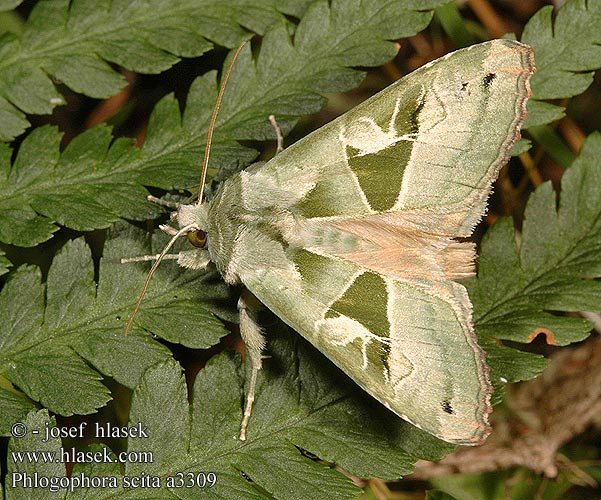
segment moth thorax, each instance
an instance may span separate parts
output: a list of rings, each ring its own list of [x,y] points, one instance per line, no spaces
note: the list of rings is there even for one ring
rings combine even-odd
[[[193,225],[199,230],[206,231],[208,218],[208,209],[207,204],[203,203],[202,204],[180,205],[177,211],[177,220],[180,227],[183,227]]]

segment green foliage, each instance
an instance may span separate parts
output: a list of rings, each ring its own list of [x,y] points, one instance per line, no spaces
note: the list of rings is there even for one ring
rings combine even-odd
[[[598,28],[601,23],[601,3],[597,1],[573,0],[567,2],[558,12],[554,21],[552,5],[541,9],[530,19],[523,32],[522,41],[532,46],[535,52],[537,72],[533,77],[531,83],[534,99],[553,99],[569,97],[580,94],[589,87],[593,80],[594,71],[601,66],[601,33]]]
[[[144,330],[152,331],[163,338],[196,348],[207,348],[217,343],[227,332],[222,323],[213,316],[203,303],[209,301],[214,312],[222,310],[218,303],[228,300],[229,292],[223,283],[215,282],[215,274],[184,273],[174,264],[168,265],[157,272],[129,337],[123,337],[124,325],[132,310],[147,273],[147,266],[138,264],[121,265],[118,258],[129,254],[140,255],[157,250],[144,242],[139,233],[129,230],[106,242],[98,273],[98,286],[94,281],[94,268],[89,249],[81,238],[68,243],[56,256],[48,273],[46,284],[42,284],[39,268],[21,267],[13,274],[0,295],[0,306],[4,320],[0,326],[0,373],[35,401],[39,401],[49,410],[64,415],[92,413],[111,399],[98,371],[133,389],[147,367],[170,356],[170,351],[147,335]],[[201,331],[192,330],[195,323],[204,325]],[[162,247],[164,238],[152,245]]]
[[[545,329],[552,333],[551,343],[565,345],[582,340],[589,334],[592,324],[582,318],[551,314],[553,312],[601,311],[601,282],[593,280],[601,276],[601,189],[601,134],[595,133],[587,139],[578,158],[562,178],[562,187],[559,207],[550,181],[542,185],[530,196],[518,246],[512,222],[509,218],[498,221],[487,233],[483,241],[479,264],[478,279],[467,284],[474,307],[474,320],[480,338],[511,340],[518,342],[529,342],[534,334]],[[524,379],[525,374],[517,375],[511,365],[499,366],[491,361],[491,370],[500,377],[513,381]],[[498,351],[490,341],[487,345],[489,354]]]
[[[0,273],[5,281],[0,297],[0,435],[8,436],[13,422],[27,418],[28,428],[45,427],[49,410],[61,416],[93,413],[112,397],[102,378],[109,377],[135,390],[129,420],[150,427],[150,440],[129,439],[128,450],[154,452],[153,464],[77,464],[71,473],[104,476],[152,474],[164,479],[175,472],[216,472],[219,484],[206,490],[79,490],[65,498],[157,498],[353,498],[360,490],[331,464],[355,476],[393,479],[408,473],[417,458],[438,459],[453,448],[399,420],[359,390],[314,349],[271,317],[267,319],[270,358],[261,374],[247,442],[238,441],[245,374],[238,358],[224,353],[212,358],[195,378],[189,406],[184,378],[168,347],[147,334],[195,349],[214,347],[228,331],[221,320],[236,323],[236,290],[225,286],[216,271],[192,272],[167,261],[157,269],[128,338],[122,335],[149,269],[149,263],[119,264],[119,258],[158,253],[167,240],[119,223],[112,230],[97,259],[82,237],[66,243],[54,257],[49,270],[28,265],[10,269],[16,250],[5,246],[10,262],[0,250]],[[382,65],[396,54],[394,40],[426,29],[435,7],[443,25],[459,41],[475,37],[461,24],[458,10],[441,0],[349,1],[199,0],[114,2],[51,0],[37,2],[20,35],[4,34],[0,41],[0,138],[11,140],[30,126],[26,115],[47,114],[64,101],[55,81],[90,97],[108,97],[123,87],[123,78],[109,63],[143,73],[161,73],[182,58],[207,53],[215,44],[232,48],[252,32],[263,36],[243,51],[234,68],[217,122],[211,156],[211,172],[219,177],[252,161],[258,155],[248,142],[275,138],[267,117],[274,113],[286,134],[304,116],[325,106],[324,92],[342,92],[356,87],[366,74],[356,68]],[[534,332],[548,329],[559,346],[585,339],[592,325],[564,312],[601,311],[600,211],[601,207],[601,135],[591,134],[576,161],[547,124],[563,116],[563,107],[542,100],[573,96],[585,91],[601,61],[601,1],[568,0],[553,21],[550,7],[542,8],[529,22],[521,39],[534,47],[537,71],[532,81],[533,99],[528,103],[530,138],[569,168],[562,179],[559,207],[550,182],[531,195],[521,232],[506,218],[495,224],[482,242],[478,277],[468,283],[477,331],[496,386],[538,376],[546,364],[544,357],[512,348],[499,341],[528,342]],[[123,217],[140,221],[159,217],[159,209],[146,201],[147,187],[169,190],[194,187],[217,90],[217,73],[211,70],[194,80],[182,106],[169,94],[153,108],[142,148],[101,125],[80,134],[61,149],[61,135],[54,126],[36,127],[12,146],[0,144],[0,242],[29,248],[55,238],[60,226],[83,232],[108,228]],[[438,483],[430,498],[483,498],[492,475]],[[8,463],[8,472],[65,476],[64,464]],[[58,439],[44,444],[30,434],[10,441],[9,450],[59,450]],[[7,498],[24,499],[32,491],[7,488]],[[0,11],[14,8],[20,1],[0,0]],[[41,489],[33,490],[36,498],[57,497]],[[529,491],[514,496],[528,498]]]
[[[483,474],[460,474],[437,478],[433,482],[442,495],[441,499],[481,500],[504,500],[509,498],[513,500],[532,500],[534,491],[538,493],[537,498],[544,500],[559,500],[567,498],[566,493],[572,484],[566,475],[562,474],[552,481],[525,470],[519,469],[515,471],[505,471]]]
[[[35,129],[22,143],[12,169],[9,163],[10,151],[5,144],[0,145],[0,154],[5,161],[5,181],[0,189],[1,194],[0,209],[5,214],[0,221],[0,240],[19,246],[33,246],[50,238],[58,228],[52,221],[82,231],[106,227],[121,217],[140,218],[158,216],[158,210],[145,200],[145,188],[135,180],[137,176],[134,165],[140,154],[127,139],[118,140],[110,146],[112,138],[110,130],[105,126],[98,126],[75,138],[61,155],[59,149],[61,136],[55,128],[43,127]]]
[[[125,84],[124,77],[110,67],[109,62],[140,73],[158,73],[169,68],[183,57],[199,56],[212,48],[214,43],[232,48],[247,36],[241,25],[260,33],[283,16],[276,9],[277,3],[269,0],[224,2],[216,1],[177,0],[166,2],[159,0],[113,2],[89,0],[70,2],[66,0],[48,0],[36,4],[27,21],[22,38],[6,36],[0,41],[0,139],[8,140],[23,132],[28,125],[24,114],[49,114],[55,106],[65,103],[50,78],[58,80],[76,92],[99,98],[107,97],[119,91]]]
[[[4,388],[0,387],[0,435],[5,436],[10,435],[12,424],[21,421],[27,416],[28,412],[36,408],[34,403],[23,395],[8,390]]]
[[[216,93],[214,73],[208,73],[194,83],[188,96],[183,117],[173,96],[167,96],[157,105],[149,122],[144,145],[140,150],[123,138],[110,145],[110,133],[104,126],[82,134],[59,156],[59,135],[51,130],[38,132],[24,142],[14,163],[10,166],[10,151],[0,149],[0,170],[4,178],[4,189],[0,190],[0,208],[6,215],[0,223],[0,241],[21,246],[32,246],[50,238],[56,229],[54,221],[77,230],[105,228],[120,217],[142,220],[156,215],[156,208],[150,206],[141,195],[142,186],[153,186],[165,189],[195,186],[198,178],[198,166]],[[431,12],[399,9],[396,2],[374,2],[363,2],[353,8],[336,2],[330,10],[325,1],[312,4],[296,29],[294,46],[290,41],[287,26],[278,22],[264,37],[256,65],[247,46],[238,60],[224,98],[216,127],[211,159],[213,168],[234,164],[248,164],[257,153],[239,145],[238,140],[263,140],[275,137],[267,117],[275,113],[283,129],[288,132],[299,116],[318,111],[326,100],[317,92],[340,92],[356,87],[365,75],[351,66],[379,66],[395,55],[395,47],[388,40],[413,34],[427,25],[431,17]],[[367,19],[359,29],[354,19]]]
[[[8,269],[11,265],[10,261],[3,255],[5,255],[4,251],[0,250],[0,275],[2,275],[8,272]]]
[[[59,461],[49,460],[34,464],[30,461],[25,460],[21,463],[11,460],[7,468],[8,478],[14,473],[18,474],[28,472],[33,473],[37,472],[41,476],[48,477],[59,476],[65,476],[65,465]],[[34,436],[30,431],[25,439],[12,439],[9,444],[9,453],[16,452],[16,453],[34,450],[42,452],[60,453],[60,442],[54,439],[44,441],[38,436]],[[50,418],[46,410],[43,410],[38,413],[31,412],[24,421],[26,428],[30,430],[38,430],[41,436],[45,436],[45,431],[46,425],[55,426],[55,422],[54,418]],[[18,487],[13,488],[10,480],[6,487],[6,498],[11,498],[15,499],[24,498],[28,493],[27,489]],[[56,498],[56,493],[51,493],[48,488],[45,489],[36,489],[35,497],[43,500],[52,498]]]
[[[129,439],[127,453],[153,452],[152,463],[127,462],[123,474],[128,477],[157,476],[164,486],[168,477],[181,473],[213,472],[217,478],[216,485],[201,491],[208,498],[322,498],[346,500],[358,494],[359,490],[349,479],[331,468],[327,462],[333,462],[357,476],[368,477],[377,474],[390,479],[408,473],[415,458],[401,449],[396,441],[399,435],[409,435],[413,439],[434,440],[415,428],[391,416],[358,391],[348,395],[349,380],[331,369],[322,370],[325,359],[302,340],[297,346],[296,338],[288,332],[275,337],[270,349],[273,364],[279,368],[260,387],[251,425],[252,439],[243,443],[237,439],[242,413],[240,403],[242,392],[239,361],[224,353],[212,358],[196,379],[192,393],[192,406],[188,405],[186,384],[179,365],[172,360],[159,363],[146,371],[133,394],[129,425],[144,424],[149,438]],[[23,439],[12,439],[9,451],[41,449],[58,452],[61,440],[55,439],[41,447],[32,435]],[[65,476],[64,464],[49,465],[51,471],[25,463],[10,465],[8,472],[35,472],[58,476]],[[25,423],[29,429],[43,428],[49,414],[44,410],[36,414],[31,413]],[[129,498],[127,488],[108,490],[112,499]],[[200,494],[176,488],[171,491],[179,498],[196,498]],[[153,498],[175,498],[167,491],[152,490]],[[299,449],[319,456],[326,463],[311,460],[299,453]],[[95,467],[85,466],[88,475],[102,473]],[[110,474],[123,479],[117,467]],[[361,454],[349,453],[349,449],[362,450]],[[141,497],[148,498],[148,488]]]
[[[601,1],[572,0],[565,3],[553,21],[553,6],[547,6],[539,10],[527,23],[521,40],[534,48],[537,71],[531,80],[533,99],[528,102],[528,119],[524,128],[547,123],[561,118],[563,111],[562,107],[539,101],[545,99],[555,99],[575,96],[587,89],[593,81],[594,71],[601,66],[601,31],[597,28],[601,23]]]

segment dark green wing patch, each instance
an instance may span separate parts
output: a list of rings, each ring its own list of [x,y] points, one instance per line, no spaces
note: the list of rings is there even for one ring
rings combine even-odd
[[[356,184],[351,177],[354,176],[370,208],[377,211],[391,210],[398,198],[401,188],[405,169],[410,159],[413,147],[413,139],[417,136],[420,126],[420,114],[425,104],[425,97],[421,86],[417,85],[398,93],[403,99],[393,101],[390,95],[377,104],[384,109],[360,120],[351,121],[342,126],[341,146],[344,151],[344,160],[339,164],[331,164],[314,187],[295,208],[305,217],[325,217],[343,215],[357,215],[357,209],[348,205],[348,201],[356,196]],[[373,137],[373,144],[365,144],[365,137]],[[363,142],[360,146],[357,142],[358,138]],[[379,144],[382,148],[374,153]]]
[[[332,258],[319,255],[303,249],[296,249],[289,254],[296,268],[302,276],[305,283],[320,283],[327,274],[331,273],[332,265]]]
[[[315,187],[301,200],[296,207],[300,215],[307,218],[316,217],[328,217],[340,215],[345,215],[339,211],[343,205],[336,198],[336,191],[332,191],[332,186],[328,184],[326,179],[324,181],[317,183]]]
[[[388,293],[385,281],[380,275],[370,272],[365,272],[356,278],[352,284],[337,301],[332,304],[329,311],[325,314],[325,319],[346,316],[360,323],[372,333],[387,341],[384,342],[370,342],[367,347],[367,357],[372,366],[379,366],[381,362],[387,370],[390,353],[390,345],[388,341],[391,329],[387,314],[388,302]],[[357,339],[359,353],[363,347],[363,340]]]
[[[413,139],[419,131],[419,116],[425,104],[422,86],[415,86],[408,89],[404,89],[403,100],[394,103],[394,108],[388,109],[384,114],[373,120],[382,133],[382,137],[386,136],[394,142],[374,153],[361,151],[352,145],[354,137],[349,137],[350,145],[346,146],[347,161],[372,209],[378,211],[386,211],[393,207],[400,193],[405,169],[410,159],[413,146]],[[379,138],[374,138],[375,143]]]
[[[408,161],[411,153],[412,144],[408,142],[400,142],[373,154],[360,155],[360,151],[348,145],[346,151],[349,165],[355,174],[360,186],[368,201],[371,208],[378,211],[385,211],[392,208],[399,194],[402,183],[404,168]]]

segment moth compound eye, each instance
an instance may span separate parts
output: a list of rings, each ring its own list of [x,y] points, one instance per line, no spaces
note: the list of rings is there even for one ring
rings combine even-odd
[[[207,240],[207,235],[205,231],[201,230],[191,232],[187,233],[187,237],[189,241],[192,245],[196,247],[201,248],[205,247]]]

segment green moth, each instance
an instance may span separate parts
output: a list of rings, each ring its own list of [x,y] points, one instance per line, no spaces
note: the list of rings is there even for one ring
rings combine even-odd
[[[478,444],[488,435],[491,387],[484,356],[472,328],[472,308],[466,289],[454,280],[473,275],[474,244],[455,239],[468,237],[484,212],[491,186],[518,137],[530,91],[528,81],[534,70],[532,48],[515,41],[494,40],[451,53],[416,70],[337,119],[294,144],[263,165],[251,167],[229,178],[210,201],[178,207],[179,236],[189,232],[200,236],[205,247],[179,253],[180,265],[200,269],[212,261],[229,284],[242,283],[252,294],[335,363],[362,388],[402,418],[449,443]],[[248,297],[240,300],[241,330],[253,368],[241,438],[244,439],[264,342],[260,328],[253,322]]]

